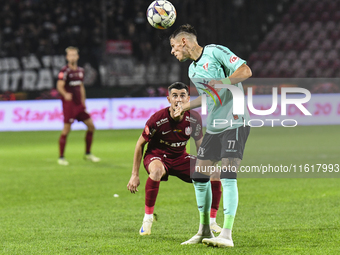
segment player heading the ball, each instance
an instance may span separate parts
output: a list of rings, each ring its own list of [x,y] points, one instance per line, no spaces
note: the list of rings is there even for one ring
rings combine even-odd
[[[207,130],[199,149],[197,157],[196,170],[193,174],[193,181],[195,189],[197,203],[200,214],[200,224],[198,233],[190,239],[182,244],[193,244],[202,242],[208,245],[220,247],[234,247],[231,233],[238,204],[237,170],[243,157],[243,153],[250,130],[250,126],[243,126],[242,120],[249,120],[249,112],[246,110],[244,115],[233,115],[233,97],[231,93],[228,89],[214,89],[216,84],[227,84],[236,86],[243,92],[243,88],[241,82],[250,77],[252,73],[245,61],[238,57],[225,46],[212,44],[202,47],[198,44],[196,31],[191,25],[185,24],[176,29],[170,37],[171,53],[180,61],[192,60],[188,73],[191,80],[197,89],[200,95],[205,93],[212,94],[208,90],[218,93],[220,101],[216,104],[213,102],[214,98],[210,97],[207,98],[208,111],[207,122]],[[209,216],[211,200],[210,189],[209,174],[200,170],[213,165],[220,161],[222,169],[220,176],[223,188],[224,223],[221,233],[218,237],[209,238],[210,234]],[[174,116],[179,116],[188,110],[201,106],[201,96],[191,102],[185,103],[177,107]],[[239,125],[234,125],[230,126],[226,125],[216,127],[213,124],[214,119],[231,119],[240,120]],[[236,171],[230,171],[227,169],[236,169]]]

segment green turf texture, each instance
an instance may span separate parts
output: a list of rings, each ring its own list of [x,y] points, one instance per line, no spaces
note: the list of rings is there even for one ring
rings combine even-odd
[[[222,254],[339,254],[340,234],[339,223],[340,201],[340,179],[334,178],[242,178],[238,179],[239,195],[239,205],[233,230],[234,248],[214,248],[201,245],[181,246],[180,243],[190,238],[198,229],[199,215],[196,205],[193,186],[180,181],[174,177],[170,177],[168,182],[161,183],[155,209],[159,220],[153,224],[152,236],[139,236],[138,232],[142,222],[144,211],[144,187],[147,175],[143,168],[140,169],[141,183],[138,194],[130,194],[126,188],[131,172],[134,147],[142,130],[109,130],[96,132],[94,138],[93,153],[103,159],[99,164],[83,161],[85,131],[72,131],[67,139],[66,156],[71,165],[65,167],[57,165],[59,132],[0,132],[0,254]],[[308,126],[310,127],[278,128],[265,127],[252,129],[246,148],[243,165],[276,164],[294,164],[340,163],[339,154],[339,126]],[[217,223],[222,224],[223,214],[220,208],[217,218]]]

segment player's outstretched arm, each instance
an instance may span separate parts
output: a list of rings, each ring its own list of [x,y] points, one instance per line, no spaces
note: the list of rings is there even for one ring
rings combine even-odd
[[[248,65],[244,64],[237,69],[236,69],[234,73],[228,77],[219,81],[215,80],[211,80],[209,83],[210,86],[214,87],[218,93],[221,89],[222,88],[215,88],[215,86],[215,84],[226,84],[233,85],[243,81],[251,77],[252,76],[252,72]]]
[[[236,69],[234,73],[228,77],[230,80],[230,84],[236,84],[240,82],[242,82],[247,79],[251,77],[252,76],[252,72],[249,66],[245,64],[243,64],[237,69]],[[224,81],[223,79],[222,81]]]
[[[201,96],[200,96],[196,98],[196,99],[183,104],[178,104],[178,105],[174,113],[174,117],[179,117],[179,116],[184,114],[184,112],[201,106]]]
[[[142,135],[141,135],[138,140],[136,145],[135,148],[133,163],[133,167],[131,177],[128,184],[127,185],[128,190],[132,193],[138,192],[137,186],[138,187],[140,183],[139,174],[139,169],[141,162],[143,154],[144,147],[147,142]]]
[[[72,94],[67,92],[65,89],[65,81],[63,80],[58,80],[57,83],[57,89],[58,91],[63,97],[66,101],[71,101],[72,99]]]

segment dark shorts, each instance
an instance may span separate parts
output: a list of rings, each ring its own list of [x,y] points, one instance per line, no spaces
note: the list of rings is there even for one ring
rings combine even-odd
[[[63,101],[63,109],[64,119],[64,123],[69,123],[71,124],[75,121],[73,120],[84,121],[90,118],[90,115],[86,112],[85,107],[81,104],[78,105],[76,104],[72,101]]]
[[[144,158],[144,162],[143,160],[144,166],[149,175],[149,171],[148,169],[149,165],[153,160],[157,160],[161,161],[164,166],[166,173],[162,178],[161,181],[167,181],[169,175],[178,177],[180,179],[186,182],[191,183],[192,181],[190,177],[190,173],[193,173],[195,168],[196,161],[196,157],[188,154],[183,154],[175,158],[169,158],[164,155],[145,154]]]
[[[250,126],[242,126],[235,129],[227,130],[221,133],[217,134],[212,134],[206,133],[203,138],[200,148],[199,147],[197,158],[203,160],[219,161],[223,158],[238,158],[243,159],[243,154],[245,146],[248,136],[250,132]]]

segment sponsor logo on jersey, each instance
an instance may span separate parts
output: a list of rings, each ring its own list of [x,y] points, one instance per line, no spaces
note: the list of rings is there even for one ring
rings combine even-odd
[[[82,82],[78,80],[79,81],[70,81],[69,84],[71,86],[76,86],[81,85]]]
[[[185,120],[191,123],[196,123],[197,121],[198,120],[192,117],[186,116]]]
[[[164,135],[172,131],[170,130],[165,132],[163,131],[162,130],[162,135]]]
[[[201,129],[201,125],[199,124],[197,124],[195,134],[195,136],[199,136]]]
[[[163,140],[161,138],[159,142],[162,144],[164,144],[171,147],[179,147],[186,146],[186,145],[188,141],[178,142],[171,143]]]
[[[162,119],[156,122],[156,125],[159,126],[160,126],[168,122],[169,122],[168,118],[163,118],[165,119]]]
[[[233,150],[229,149],[231,150],[228,149],[224,151],[229,152],[237,152],[237,150]]]
[[[190,126],[189,126],[185,128],[185,134],[187,135],[191,135],[192,131],[192,127]]]
[[[173,132],[176,133],[182,132],[182,130],[178,129],[174,129]]]
[[[208,62],[204,64],[203,67],[207,72],[208,70]]]
[[[239,59],[240,58],[234,55],[232,56],[231,56],[229,60],[231,64],[232,62],[232,64],[238,61]]]
[[[198,156],[203,157],[204,157],[204,154],[205,148],[199,147],[197,154]]]

